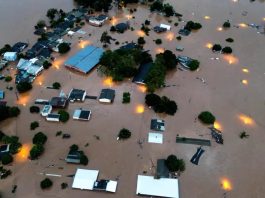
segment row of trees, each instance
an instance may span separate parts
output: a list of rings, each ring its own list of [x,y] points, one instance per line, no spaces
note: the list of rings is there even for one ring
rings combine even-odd
[[[178,108],[178,107],[175,101],[171,100],[165,96],[163,96],[161,97],[155,94],[151,93],[152,94],[147,94],[145,98],[145,102],[148,106],[153,108],[153,110],[157,113],[165,113],[170,115],[174,115],[176,112]]]
[[[150,7],[150,11],[152,12],[154,11],[163,12],[167,18],[168,17],[173,16],[175,14],[175,10],[174,9],[172,5],[171,7],[171,5],[167,3],[163,4],[161,0],[157,0],[151,4]]]
[[[96,11],[100,11],[104,10],[106,12],[108,11],[111,5],[112,1],[113,0],[74,0],[78,5],[91,8],[95,10]]]
[[[232,52],[232,48],[227,46],[223,48],[222,47],[220,44],[214,44],[212,48],[212,51],[215,52],[220,52],[220,51],[225,54],[231,54]],[[231,41],[230,39],[229,41]]]
[[[164,53],[159,54],[157,55],[152,67],[151,68],[145,80],[146,85],[149,92],[154,92],[155,90],[164,86],[165,80],[166,72],[172,70],[176,68],[178,63],[176,56],[173,52],[169,50],[165,50]]]
[[[114,81],[121,81],[125,79],[123,78],[128,78],[132,77],[136,74],[137,70],[137,66],[140,64],[145,63],[152,61],[151,55],[146,52],[142,52],[142,50],[140,49],[131,49],[129,50],[119,49],[114,51],[107,50],[109,51],[104,52],[100,60],[100,64],[102,65],[101,70],[106,76],[110,76],[112,77]]]
[[[0,108],[0,121],[2,121],[8,118],[15,117],[19,116],[20,112],[20,109],[19,108],[14,106],[15,107],[5,106],[1,105]]]
[[[47,136],[42,132],[37,132],[39,133],[35,134],[32,140],[33,144],[34,144],[30,151],[30,159],[33,160],[38,159],[39,156],[43,153],[45,149],[44,148],[44,144],[45,144],[47,140]]]

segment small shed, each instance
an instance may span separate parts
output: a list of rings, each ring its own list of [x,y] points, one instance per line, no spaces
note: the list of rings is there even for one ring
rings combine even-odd
[[[15,52],[8,52],[4,53],[4,54],[3,58],[8,61],[15,61],[17,58],[17,53]]]
[[[85,90],[77,89],[72,89],[69,94],[69,97],[68,98],[70,102],[81,101],[83,102],[84,101],[86,96],[86,92]]]
[[[163,134],[157,133],[149,133],[148,136],[148,142],[151,143],[163,144]]]
[[[90,110],[86,110],[79,109],[75,110],[73,115],[73,119],[78,120],[82,120],[87,121],[89,120],[91,115],[91,111]]]
[[[51,97],[50,104],[53,108],[65,108],[67,106],[68,102],[67,98],[63,97],[53,97],[52,99]]]
[[[161,131],[165,131],[165,121],[160,119],[151,119],[151,124],[150,129],[152,130]]]
[[[156,176],[159,178],[169,178],[169,176],[170,172],[165,163],[165,159],[158,159],[157,162],[156,172]]]
[[[101,180],[97,181],[94,183],[93,190],[96,190],[110,192],[116,192],[117,185],[117,181],[107,180]]]
[[[52,110],[52,106],[50,105],[45,105],[41,111],[41,115],[45,117],[49,115],[47,114],[50,114]]]
[[[66,158],[65,159],[66,162],[69,163],[80,164],[81,157],[81,153],[78,151],[69,151],[69,152]]]
[[[171,28],[171,26],[169,25],[164,24],[160,24],[160,27],[163,28],[164,28],[169,31]]]
[[[112,103],[114,101],[115,95],[115,90],[111,89],[102,89],[102,90],[99,97],[99,102],[106,103]]]

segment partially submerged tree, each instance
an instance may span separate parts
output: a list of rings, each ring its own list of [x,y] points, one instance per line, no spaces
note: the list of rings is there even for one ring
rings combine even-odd
[[[43,133],[42,132],[38,132],[38,133],[34,135],[33,140],[32,139],[33,144],[39,144],[44,145],[45,144],[47,140],[47,136]]]
[[[165,164],[171,173],[172,172],[177,172],[177,171],[181,172],[185,171],[185,163],[183,159],[179,159],[174,155],[169,155],[165,162]]]
[[[53,182],[48,178],[46,178],[40,182],[40,185],[41,189],[45,189],[50,188],[53,184]]]
[[[23,93],[28,91],[32,89],[32,84],[28,82],[21,82],[19,83],[18,83],[16,87],[19,93]]]
[[[64,43],[59,44],[58,49],[60,54],[64,54],[67,53],[70,49],[70,45],[68,43],[62,42]]]
[[[201,112],[198,117],[199,120],[205,124],[214,124],[215,120],[215,118],[213,114],[207,111],[203,111],[205,112]]]
[[[127,139],[131,137],[131,133],[128,129],[122,128],[124,129],[121,129],[118,135],[119,139]]]

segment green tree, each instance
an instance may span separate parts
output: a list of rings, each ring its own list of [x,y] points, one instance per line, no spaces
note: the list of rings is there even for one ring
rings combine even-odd
[[[82,154],[80,159],[80,163],[83,165],[87,165],[89,161],[86,155]]]
[[[31,106],[30,109],[30,113],[39,113],[40,112],[40,108],[37,106]]]
[[[60,118],[59,118],[61,122],[65,122],[64,123],[68,121],[70,116],[69,117],[69,113],[63,110],[59,110],[58,114],[60,115]]]
[[[10,76],[6,76],[5,78],[5,82],[9,82],[12,81],[12,77]]]
[[[156,11],[160,11],[158,12],[163,11],[163,7],[164,9],[163,4],[160,0],[157,0],[151,4],[150,7],[151,12]]]
[[[43,62],[43,68],[46,69],[48,69],[51,65],[52,67],[52,64],[46,60]]]
[[[197,60],[192,60],[192,61],[188,63],[188,67],[189,67],[191,71],[194,71],[198,69],[200,64],[201,63]]]
[[[122,103],[126,104],[124,103],[130,103],[130,93],[128,92],[124,92],[123,95],[123,99]]]
[[[221,51],[222,50],[222,46],[219,44],[214,44],[212,48],[212,51],[215,51],[213,52],[217,51]]]
[[[118,135],[119,139],[127,139],[131,137],[131,133],[128,129],[122,128],[124,129],[121,129]]]
[[[58,12],[58,10],[54,8],[51,8],[47,11],[46,16],[51,20],[53,20]]]
[[[33,144],[39,144],[44,145],[45,144],[47,140],[47,136],[43,133],[42,132],[38,132],[38,133],[34,135],[33,140],[32,139]]]
[[[112,38],[113,37],[109,36],[107,31],[104,31],[101,36],[100,41],[101,43],[108,44],[106,43],[111,44],[111,42],[110,42]]]
[[[4,154],[3,154],[1,158],[1,160],[3,165],[7,165],[13,162],[13,158],[12,155],[11,155],[8,153]]]
[[[241,132],[239,136],[241,139],[248,138],[249,137],[249,133],[248,135],[244,130],[243,132]]]
[[[61,84],[58,82],[54,82],[52,86],[54,89],[60,89],[61,88]]]
[[[182,159],[178,159],[175,155],[169,155],[165,162],[165,164],[169,170],[170,172],[174,172],[178,171],[183,172],[185,169],[185,163]]]
[[[74,144],[70,146],[70,151],[78,151],[79,148],[78,145]]]
[[[156,106],[161,103],[161,99],[160,96],[157,95],[153,93],[149,93],[151,94],[147,94],[145,97],[145,101],[146,105],[150,107],[151,105],[151,107]]]
[[[139,45],[144,45],[145,44],[145,40],[144,37],[139,37],[137,41]]]
[[[10,107],[8,111],[9,113],[9,117],[16,117],[20,115],[20,109],[17,107]]]
[[[41,189],[45,189],[50,188],[53,184],[53,182],[48,178],[46,178],[40,182],[40,185]]]
[[[46,22],[43,20],[39,20],[36,25],[35,27],[37,28],[35,29],[42,28],[46,27]]]
[[[68,52],[70,49],[70,45],[67,43],[61,43],[60,45],[59,43],[58,49],[60,54],[64,54]]]
[[[232,48],[230,47],[225,47],[222,49],[222,53],[225,54],[231,54],[232,52]]]
[[[226,41],[230,43],[234,42],[234,39],[232,38],[227,38]]]
[[[205,124],[214,124],[215,120],[215,118],[213,114],[207,111],[203,111],[205,112],[201,112],[198,117],[199,120]]]
[[[227,21],[223,23],[223,27],[226,28],[230,28],[231,26],[230,22],[228,21]]]
[[[161,39],[157,39],[156,38],[155,43],[158,45],[162,44],[162,40]]]
[[[22,82],[18,83],[16,87],[19,93],[23,93],[28,91],[32,89],[32,87],[31,83],[27,82]]]
[[[32,122],[31,121],[30,128],[32,130],[34,130],[39,127],[39,123],[36,121]]]
[[[31,160],[35,160],[36,159],[44,152],[44,148],[42,144],[36,144],[38,145],[34,145],[31,149],[30,152],[30,156]]]
[[[163,8],[163,12],[164,12],[166,17],[168,17],[173,16],[175,12],[173,6],[169,5],[171,4],[165,3],[167,4],[164,4]]]

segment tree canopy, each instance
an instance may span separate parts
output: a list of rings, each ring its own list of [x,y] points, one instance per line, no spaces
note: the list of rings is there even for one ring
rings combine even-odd
[[[61,43],[60,45],[59,43],[58,49],[60,54],[64,54],[68,52],[70,49],[70,45],[67,43]]]
[[[215,120],[215,119],[214,115],[210,112],[206,111],[202,112],[201,112],[198,117],[200,121],[204,123],[205,124],[214,124]]]
[[[170,172],[174,172],[178,171],[182,172],[185,171],[185,163],[183,159],[179,159],[174,155],[169,155],[165,162],[166,165]]]
[[[104,10],[106,12],[108,11],[112,2],[112,0],[74,0],[77,4],[83,6],[92,8],[96,10],[96,11],[100,11]]]

